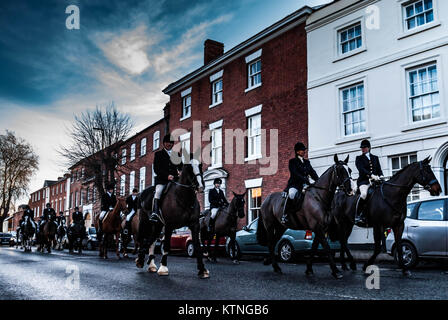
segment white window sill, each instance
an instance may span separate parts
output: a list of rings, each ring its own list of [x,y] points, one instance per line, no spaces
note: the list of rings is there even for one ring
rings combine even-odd
[[[447,122],[447,119],[438,118],[438,119],[427,120],[423,121],[419,121],[415,123],[410,124],[402,127],[401,130],[403,132],[409,131],[426,127],[431,126],[439,125],[448,123]]]
[[[246,93],[259,87],[261,87],[262,83],[260,83],[256,85],[248,88],[246,90],[245,88],[245,93]]]
[[[178,121],[182,121],[187,119],[191,117],[191,113],[190,115],[185,116],[179,119],[181,120]]]
[[[261,153],[260,155],[253,155],[246,158],[243,160],[246,162],[255,160],[263,158],[262,157]]]
[[[210,109],[219,105],[223,103],[222,99],[221,101],[218,102],[210,105],[209,106]]]
[[[356,55],[367,51],[367,49],[364,45],[363,47],[356,49],[352,51],[348,52],[347,53],[338,55],[337,58],[332,61],[334,63],[338,62],[339,61],[343,60]]]
[[[400,40],[405,38],[430,29],[437,27],[441,25],[441,22],[439,21],[433,21],[433,22],[405,31],[399,34],[397,40]]]
[[[365,133],[358,134],[354,135],[347,136],[337,139],[335,142],[336,146],[338,144],[348,143],[346,142],[352,142],[357,140],[366,139],[370,138],[370,133],[365,132]]]

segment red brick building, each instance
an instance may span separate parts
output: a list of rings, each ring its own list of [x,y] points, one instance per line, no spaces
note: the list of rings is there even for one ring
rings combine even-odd
[[[58,180],[45,180],[42,188],[32,193],[31,193],[29,202],[28,204],[33,211],[34,209],[34,217],[41,217],[46,204],[50,203],[52,208],[58,213],[62,210],[65,214],[67,213],[66,202],[67,186],[67,182],[69,177],[68,173],[62,177],[58,178]]]
[[[205,197],[201,197],[202,208],[208,207],[207,190],[213,187],[213,181],[217,176],[223,180],[223,187],[228,198],[232,198],[231,191],[242,193],[247,191],[248,217],[241,224],[251,221],[258,216],[262,201],[272,192],[284,190],[289,177],[288,160],[294,156],[293,148],[295,143],[300,140],[307,144],[307,59],[305,21],[313,9],[304,7],[224,53],[224,44],[210,40],[204,42],[204,66],[187,75],[165,88],[163,92],[170,96],[169,125],[172,133],[179,137],[180,145],[194,152],[205,132],[200,144],[203,150],[202,157],[212,154],[207,161],[203,158],[206,189]],[[260,169],[270,167],[270,173],[263,173]],[[233,132],[236,137],[229,139],[228,132]]]

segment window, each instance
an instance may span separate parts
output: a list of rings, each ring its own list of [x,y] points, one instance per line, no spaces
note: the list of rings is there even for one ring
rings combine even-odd
[[[141,192],[145,189],[146,185],[145,186],[146,172],[146,167],[142,167],[140,168],[139,177],[139,192]]]
[[[212,105],[215,105],[221,103],[223,99],[223,84],[222,79],[220,79],[212,83]]]
[[[130,176],[129,189],[130,191],[128,192],[132,193],[133,188],[134,190],[135,184],[135,171],[131,171],[133,172],[130,172]]]
[[[437,80],[437,66],[434,64],[428,66],[422,67],[409,71],[409,101],[411,109],[412,121],[415,122],[432,119],[440,117],[440,109],[439,92]]]
[[[123,149],[122,152],[122,156],[121,163],[123,166],[126,162],[126,149]]]
[[[157,150],[159,148],[160,144],[160,131],[156,131],[155,133],[154,131],[153,138],[153,150]]]
[[[255,188],[249,189],[248,195],[249,199],[248,204],[249,205],[248,210],[248,223],[252,222],[254,220],[259,216],[261,208],[262,201],[261,200],[261,195],[262,187],[257,187],[259,188]]]
[[[75,194],[75,207],[78,206],[78,191],[76,191]]]
[[[366,131],[365,107],[364,100],[364,84],[358,84],[341,90],[342,115],[344,135],[347,136],[361,133]]]
[[[152,165],[152,179],[151,183],[153,187],[155,184],[155,180],[156,174],[154,170],[154,165]]]
[[[191,95],[188,95],[182,98],[182,118],[186,118],[191,116]]]
[[[145,138],[144,137],[141,141],[140,147],[141,145],[140,152],[140,156],[142,156],[146,155],[146,145],[147,139]]]
[[[248,88],[256,87],[257,86],[261,85],[261,59],[258,60],[254,62],[250,63],[249,62],[248,71]]]
[[[120,195],[123,196],[125,195],[125,188],[126,176],[124,175],[121,176],[120,185]]]
[[[362,47],[361,23],[359,23],[346,28],[339,31],[339,42],[340,54],[344,54]]]
[[[70,193],[69,198],[69,202],[70,208],[73,208],[73,193]]]
[[[182,135],[179,137],[181,143],[182,161],[184,163],[186,162],[185,155],[185,153],[189,154],[190,152],[190,137],[191,133],[187,133]]]
[[[437,221],[443,221],[444,219],[444,200],[438,200],[434,201],[430,201],[422,202],[418,211],[418,219],[420,220]]]
[[[403,155],[391,158],[392,168],[392,175],[394,175],[400,170],[410,164],[413,163],[417,162],[417,155],[415,154],[412,154],[408,155]],[[418,200],[420,197],[420,189],[418,185],[415,185],[408,196],[407,201]]]
[[[87,186],[86,193],[86,203],[89,203],[90,199],[90,190]]]
[[[136,144],[134,142],[131,146],[130,158],[130,162],[131,161],[135,160]]]
[[[212,129],[211,136],[212,141],[211,146],[211,165],[214,167],[218,167],[222,166],[222,128],[220,127],[213,130]]]
[[[404,6],[405,16],[404,14],[405,20],[405,29],[410,30],[434,21],[433,0],[419,0],[421,1],[416,1],[408,5]]]
[[[257,114],[248,118],[248,139],[247,152],[248,158],[258,157],[261,156],[261,114]]]

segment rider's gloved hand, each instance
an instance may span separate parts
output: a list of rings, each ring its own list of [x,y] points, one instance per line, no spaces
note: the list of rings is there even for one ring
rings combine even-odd
[[[379,181],[380,180],[379,176],[375,175],[371,175],[371,179],[375,181]]]

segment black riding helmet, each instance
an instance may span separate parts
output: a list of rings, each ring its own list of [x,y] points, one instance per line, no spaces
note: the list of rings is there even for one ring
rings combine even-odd
[[[365,139],[363,140],[362,141],[360,147],[361,148],[366,148],[366,147],[370,149],[371,148],[371,144],[370,144],[369,140]]]
[[[301,142],[298,142],[296,143],[294,148],[295,152],[300,151],[305,151],[307,149],[305,145]]]
[[[166,134],[163,139],[163,143],[169,142],[170,143],[174,143],[174,140],[171,136],[171,134]]]
[[[215,178],[213,184],[222,184],[222,180],[219,178]]]

